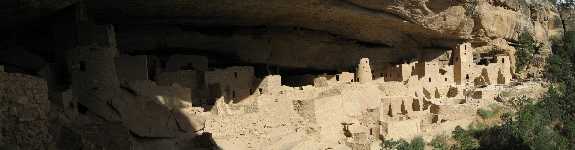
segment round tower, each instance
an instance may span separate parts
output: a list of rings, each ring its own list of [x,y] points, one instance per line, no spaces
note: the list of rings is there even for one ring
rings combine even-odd
[[[364,83],[373,80],[372,74],[368,58],[362,58],[359,63],[357,71],[357,76],[360,83]]]

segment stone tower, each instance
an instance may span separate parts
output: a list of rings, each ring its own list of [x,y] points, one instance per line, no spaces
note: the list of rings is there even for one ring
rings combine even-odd
[[[510,82],[512,77],[511,70],[510,57],[508,56],[497,56],[497,62],[500,66],[500,68],[498,72],[498,79],[497,83],[500,84],[508,85]]]
[[[471,76],[472,76],[471,72],[473,61],[473,48],[471,47],[471,43],[466,42],[459,45],[455,48],[453,53],[454,71],[454,79],[456,83],[456,84],[460,85],[464,84],[469,81],[473,81]]]
[[[80,104],[86,107],[91,111],[107,120],[116,120],[120,118],[110,106],[111,101],[120,92],[120,82],[117,75],[115,60],[117,53],[115,34],[114,29],[112,25],[95,25],[84,21],[78,28],[79,39],[76,45],[68,51],[67,61],[69,70],[71,74],[71,87],[74,97],[78,98]]]
[[[362,58],[358,66],[357,72],[357,76],[360,83],[364,83],[373,80],[372,74],[368,58]]]

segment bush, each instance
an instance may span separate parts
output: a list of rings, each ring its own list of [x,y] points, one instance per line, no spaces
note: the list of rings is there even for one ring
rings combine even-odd
[[[479,141],[473,137],[470,133],[466,131],[462,128],[459,126],[458,125],[452,133],[452,136],[457,143],[452,146],[452,149],[457,150],[469,150],[478,149],[480,145],[479,146]]]
[[[406,141],[402,139],[398,140],[394,140],[393,139],[389,140],[384,140],[382,144],[383,144],[383,149],[391,150],[398,149],[398,147],[405,147],[402,145],[408,145],[410,144]]]
[[[497,114],[501,113],[502,109],[503,109],[502,106],[499,105],[494,103],[495,104],[492,104],[488,105],[488,109],[489,108],[494,112]]]
[[[489,128],[487,127],[489,126],[484,123],[475,121],[473,122],[469,125],[469,132],[472,133],[477,133],[481,132],[486,129]]]
[[[534,100],[525,96],[520,96],[522,97],[515,97],[511,99],[508,103],[509,106],[511,106],[511,108],[517,111],[519,111],[524,107],[527,105],[530,105],[534,103]]]
[[[523,144],[522,140],[518,138],[514,132],[518,130],[514,130],[512,124],[505,123],[500,126],[495,126],[476,131],[474,133],[475,136],[477,136],[480,144],[480,149],[529,149],[529,147]]]
[[[422,137],[417,137],[408,142],[402,139],[398,140],[385,140],[383,143],[383,147],[384,149],[403,150],[423,150],[425,146],[425,143]]]
[[[482,108],[478,109],[478,114],[484,119],[488,119],[493,117],[500,113],[502,109],[502,107],[496,104],[490,104],[488,107],[488,109],[484,108]]]
[[[486,119],[491,118],[496,115],[495,114],[493,111],[487,109],[481,108],[479,109],[478,110],[478,114],[482,117],[480,118]]]
[[[434,150],[448,150],[449,148],[447,141],[449,137],[448,137],[444,135],[439,135],[441,136],[437,136],[433,138],[430,144],[432,145],[433,149]]]
[[[406,150],[424,150],[425,145],[426,145],[422,137],[417,137],[413,139],[412,139],[408,148],[409,149],[403,149]]]
[[[511,96],[511,92],[509,91],[503,91],[499,93],[498,96],[505,97],[510,97]]]

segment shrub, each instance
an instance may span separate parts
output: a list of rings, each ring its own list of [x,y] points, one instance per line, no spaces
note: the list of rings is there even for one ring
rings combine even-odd
[[[409,145],[408,149],[403,149],[406,150],[424,150],[425,145],[426,145],[422,137],[417,137],[413,139],[412,139]]]
[[[488,105],[488,109],[489,108],[494,112],[497,114],[499,114],[502,110],[503,109],[502,106],[499,105],[494,103],[495,104],[492,104]]]
[[[432,139],[431,143],[430,143],[433,148],[433,150],[448,150],[449,148],[449,147],[447,143],[447,141],[449,137],[448,137],[444,135],[439,135],[441,136],[437,136]]]
[[[398,147],[404,147],[404,145],[408,145],[410,144],[406,141],[402,139],[398,140],[394,140],[392,139],[390,140],[384,140],[382,144],[383,144],[383,149],[394,150],[394,149],[398,149]]]
[[[510,100],[508,105],[512,108],[517,111],[521,110],[522,108],[528,105],[532,105],[534,103],[533,99],[529,98],[525,96],[520,96],[522,97],[515,97]]]
[[[470,133],[466,131],[462,128],[459,126],[458,125],[452,133],[452,136],[456,142],[457,143],[452,146],[452,149],[457,150],[469,150],[478,149],[480,145],[479,146],[479,141],[473,137]]]
[[[425,146],[425,143],[422,137],[417,137],[408,142],[402,139],[398,140],[385,140],[383,143],[383,147],[384,149],[403,150],[423,150]]]
[[[509,91],[502,91],[504,92],[500,92],[498,96],[504,97],[508,97],[511,96],[511,92]]]
[[[479,108],[481,109],[478,109],[478,113],[482,119],[487,119],[491,118],[497,114],[493,111],[488,109],[483,108]]]
[[[502,107],[496,104],[491,104],[486,108],[482,108],[478,109],[478,114],[484,119],[488,119],[493,117],[497,115],[502,112]]]
[[[469,132],[473,133],[477,133],[481,132],[486,129],[489,128],[487,127],[489,126],[484,123],[475,121],[473,122],[469,125]]]

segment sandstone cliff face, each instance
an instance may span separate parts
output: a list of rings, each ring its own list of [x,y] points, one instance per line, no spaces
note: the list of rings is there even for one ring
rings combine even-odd
[[[91,18],[95,18],[99,24],[116,24],[120,51],[148,51],[163,52],[176,50],[194,53],[233,56],[235,60],[245,63],[276,65],[282,67],[345,70],[352,67],[354,61],[362,57],[373,57],[372,61],[395,63],[406,61],[433,50],[446,50],[463,41],[472,41],[474,47],[489,46],[479,49],[480,54],[491,50],[495,47],[508,47],[506,42],[515,42],[521,32],[526,31],[543,44],[544,52],[550,52],[550,39],[560,39],[563,32],[560,16],[555,5],[547,0],[405,0],[250,0],[240,1],[226,0],[196,1],[192,0],[162,1],[129,0],[125,1],[107,0],[91,1],[69,0],[7,0],[0,7],[0,16],[7,16],[6,21],[2,26],[17,26],[25,22],[37,22],[50,16],[60,14],[65,7],[80,3],[83,5]],[[514,49],[504,49],[498,53],[514,54]]]
[[[353,61],[366,56],[380,58],[372,60],[383,62],[401,62],[422,54],[431,49],[448,50],[456,43],[463,41],[472,41],[475,47],[487,46],[482,53],[492,51],[494,45],[507,48],[498,52],[514,55],[514,49],[508,46],[508,42],[515,42],[521,32],[528,32],[544,45],[545,51],[550,51],[550,39],[561,38],[563,28],[555,5],[545,0],[521,1],[497,0],[440,0],[436,1],[418,0],[395,1],[391,0],[331,0],[327,1],[317,0],[282,0],[262,1],[258,0],[238,1],[223,0],[207,1],[158,1],[154,2],[138,0],[122,2],[105,0],[86,2],[91,14],[100,21],[123,25],[125,30],[119,27],[120,45],[121,49],[134,50],[163,50],[171,48],[188,49],[195,51],[230,54],[236,56],[242,61],[252,63],[261,63],[289,67],[328,69],[340,69],[352,66]],[[157,24],[145,29],[132,29],[132,24]],[[135,47],[132,43],[150,43],[145,47]],[[215,32],[199,32],[207,28]],[[122,37],[131,42],[122,44]],[[334,59],[317,59],[326,56]],[[221,40],[224,44],[215,44]]]
[[[37,20],[41,20],[65,8],[75,4],[81,0],[7,0],[0,2],[0,18],[2,18],[2,24],[0,24],[0,27],[12,27],[20,25],[23,23],[37,22]]]

